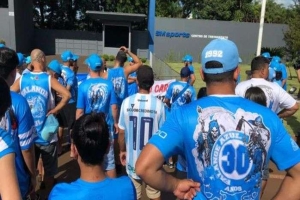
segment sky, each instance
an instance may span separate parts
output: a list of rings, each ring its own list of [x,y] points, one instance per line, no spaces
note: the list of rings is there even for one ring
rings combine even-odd
[[[293,5],[293,0],[275,0],[276,2],[282,4],[286,6]]]

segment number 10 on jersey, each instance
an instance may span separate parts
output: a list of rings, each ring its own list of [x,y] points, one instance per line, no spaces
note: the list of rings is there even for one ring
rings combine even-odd
[[[132,128],[133,128],[132,132],[133,136],[133,149],[136,150],[137,150],[137,136],[138,126],[139,128],[139,150],[142,150],[147,141],[151,138],[153,131],[153,118],[149,117],[141,117],[139,122],[138,120],[138,117],[134,116],[130,116],[129,119],[133,124]],[[144,141],[145,137],[147,137],[148,138],[146,142]]]

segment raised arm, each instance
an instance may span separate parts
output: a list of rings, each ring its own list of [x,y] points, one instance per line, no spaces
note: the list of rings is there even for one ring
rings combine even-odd
[[[20,78],[18,78],[10,88],[10,90],[18,93],[20,92]]]
[[[138,69],[142,64],[141,60],[133,53],[126,48],[124,47],[120,47],[123,48],[126,53],[131,57],[133,58],[133,60],[134,64],[130,66],[128,64],[125,68],[124,66],[124,70],[126,78],[128,78],[129,74],[131,74],[133,72],[137,71]]]

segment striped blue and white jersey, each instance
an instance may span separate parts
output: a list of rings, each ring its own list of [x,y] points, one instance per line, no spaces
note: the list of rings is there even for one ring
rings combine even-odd
[[[2,157],[11,153],[14,153],[15,152],[14,147],[13,141],[10,134],[6,131],[4,129],[0,128],[0,158],[2,158]]]
[[[161,127],[165,120],[165,110],[162,101],[158,99],[154,96],[150,94],[142,94],[138,93],[125,99],[122,104],[120,112],[119,123],[118,125],[120,129],[125,130],[126,152],[126,168],[127,174],[131,177],[135,179],[139,179],[135,172],[135,164],[138,157],[141,151],[152,135],[154,133]]]

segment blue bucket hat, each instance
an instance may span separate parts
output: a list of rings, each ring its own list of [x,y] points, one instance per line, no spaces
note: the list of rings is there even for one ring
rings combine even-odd
[[[269,52],[265,52],[261,54],[263,57],[270,59],[272,58]]]
[[[61,65],[58,60],[53,60],[48,64],[48,68],[54,72],[60,75],[62,72]]]
[[[61,54],[61,58],[63,62],[66,62],[70,60],[73,60],[73,53],[71,51],[67,50],[65,51]]]
[[[94,54],[90,55],[85,61],[85,65],[86,63],[90,69],[94,71],[99,71],[101,69],[102,65],[103,65],[102,60],[100,56],[96,54]]]
[[[273,56],[272,61],[280,63],[281,62],[281,58],[278,56]]]
[[[183,61],[184,62],[193,62],[193,57],[190,55],[189,54],[185,55],[186,56],[182,59]]]
[[[211,74],[217,74],[227,72],[235,69],[239,64],[239,54],[238,49],[235,43],[229,40],[225,39],[214,39],[203,49],[201,57],[202,63],[202,68],[204,72],[204,73]],[[221,63],[223,67],[217,68],[206,68],[206,63],[212,61],[216,61]]]

